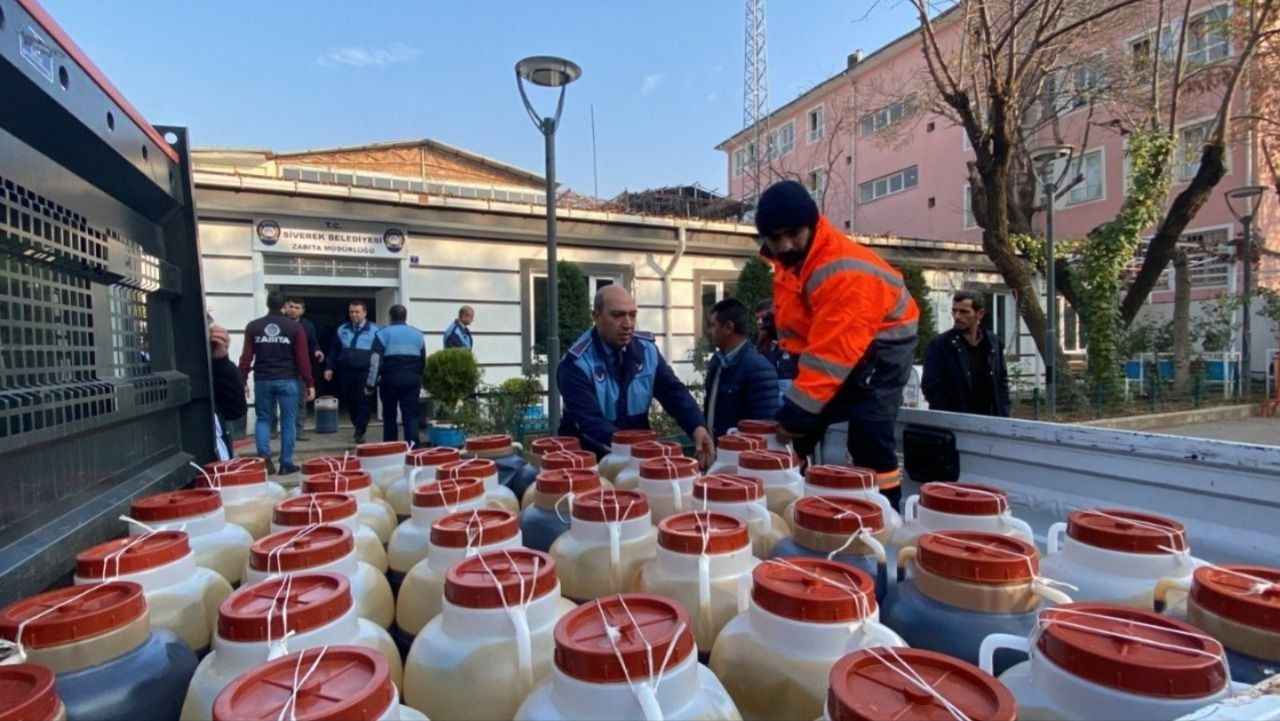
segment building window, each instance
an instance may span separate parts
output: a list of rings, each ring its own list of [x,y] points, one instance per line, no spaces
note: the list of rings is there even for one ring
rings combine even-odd
[[[977,224],[973,207],[973,192],[970,183],[963,186],[962,196],[963,194],[963,228],[967,230],[976,228]]]
[[[1064,115],[1087,105],[1092,95],[1098,91],[1102,84],[1101,75],[1098,69],[1101,64],[1101,57],[1094,57],[1071,67],[1061,69],[1046,75],[1043,93],[1044,102],[1050,109],[1053,117]],[[1034,118],[1036,113],[1031,113]]]
[[[771,160],[785,156],[793,150],[795,141],[794,123],[787,124],[769,133],[767,137],[767,157]]]
[[[622,282],[620,277],[616,275],[592,275],[588,277],[589,287],[589,295],[593,302],[596,294],[601,290],[609,286],[619,284]]]
[[[742,176],[746,167],[747,154],[745,149],[737,149],[733,155],[733,176]]]
[[[868,203],[885,196],[905,191],[918,185],[918,166],[913,166],[886,176],[859,184],[859,197],[861,203]]]
[[[863,115],[859,121],[859,129],[862,136],[870,136],[893,125],[910,116],[913,110],[913,98],[908,97]]]
[[[1214,119],[1183,127],[1179,132],[1177,156],[1177,180],[1187,182],[1193,179],[1198,172],[1203,148],[1207,142],[1214,128]]]
[[[548,292],[547,294],[546,262],[530,259],[520,260],[521,275],[522,353],[523,362],[526,368],[535,360],[534,353],[546,354]],[[617,284],[630,289],[634,281],[634,267],[619,264],[575,263],[579,270],[586,276],[588,287],[588,310],[596,292],[602,288]],[[576,338],[561,338],[561,344],[572,343]]]
[[[1086,153],[1076,161],[1076,172],[1085,176],[1071,188],[1066,201],[1066,205],[1075,205],[1103,199],[1104,195],[1104,185],[1102,148]],[[1074,176],[1067,181],[1074,180]]]
[[[825,129],[824,126],[825,121],[824,114],[824,108],[820,106],[809,111],[807,115],[807,142],[812,143],[817,142],[823,138]]]
[[[1230,55],[1229,29],[1227,25],[1229,6],[1223,5],[1211,9],[1191,19],[1187,27],[1186,50],[1187,63],[1192,66],[1208,64],[1226,58]]]
[[[1071,305],[1060,298],[1058,302],[1059,306],[1060,343],[1064,353],[1080,353],[1085,351],[1087,346],[1079,316]]]
[[[812,198],[821,205],[827,182],[827,170],[819,168],[811,171],[808,175],[806,185]]]
[[[736,279],[707,277],[721,274],[708,271],[695,273],[698,277],[696,280],[699,291],[697,311],[700,315],[696,320],[702,336],[710,343],[709,316],[714,306],[721,301],[734,296],[736,288]],[[753,313],[755,309],[747,309]]]

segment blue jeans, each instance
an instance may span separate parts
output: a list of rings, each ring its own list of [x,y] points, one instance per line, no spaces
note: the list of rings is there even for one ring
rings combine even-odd
[[[293,456],[297,432],[297,417],[300,394],[300,385],[296,379],[286,380],[263,380],[255,381],[256,426],[255,435],[258,455],[264,458],[271,458],[270,437],[271,429],[276,423],[277,405],[280,416],[281,451],[280,467],[293,465]]]

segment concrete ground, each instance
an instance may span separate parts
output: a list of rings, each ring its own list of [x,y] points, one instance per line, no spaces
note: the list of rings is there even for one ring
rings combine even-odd
[[[1224,440],[1245,443],[1280,446],[1280,418],[1251,417],[1247,418],[1147,429],[1148,432],[1208,439]]]
[[[296,443],[294,463],[298,463],[314,457],[326,455],[342,455],[344,451],[351,450],[354,454],[353,427],[343,423],[336,433],[321,434],[311,430],[306,431],[307,440]],[[252,429],[249,429],[249,435],[234,442],[236,456],[256,455],[256,445],[252,435]],[[365,442],[381,442],[383,437],[382,422],[371,421],[366,431]],[[273,461],[278,461],[280,453],[280,439],[276,436],[270,443]]]

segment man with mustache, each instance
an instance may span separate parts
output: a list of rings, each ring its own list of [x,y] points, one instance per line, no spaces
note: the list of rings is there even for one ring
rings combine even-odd
[[[840,232],[823,216],[806,188],[796,181],[783,181],[772,186],[759,198],[755,220],[762,244],[761,255],[773,265],[775,321],[781,348],[799,357],[797,374],[778,415],[780,440],[792,440],[797,454],[808,457],[831,424],[848,421],[848,450],[854,464],[875,471],[881,492],[897,507],[901,491],[894,431],[897,412],[912,367],[919,311],[899,272],[864,245]]]

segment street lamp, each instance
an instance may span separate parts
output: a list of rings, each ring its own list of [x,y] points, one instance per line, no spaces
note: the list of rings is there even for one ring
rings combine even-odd
[[[1248,397],[1251,369],[1251,318],[1252,244],[1253,220],[1259,204],[1267,188],[1263,186],[1255,185],[1235,188],[1224,193],[1227,204],[1233,215],[1243,226],[1243,240],[1240,254],[1243,264],[1243,300],[1242,307],[1243,315],[1241,353],[1242,394]]]
[[[559,425],[560,415],[560,400],[557,375],[560,356],[558,313],[558,291],[555,180],[555,135],[563,110],[566,86],[579,78],[582,73],[581,68],[571,61],[551,56],[532,56],[519,61],[515,67],[518,88],[529,117],[545,138],[547,254],[547,308],[548,406],[550,431],[554,434]],[[560,89],[555,116],[542,118],[535,110],[526,93],[524,85],[526,81],[539,86]]]
[[[1060,160],[1065,160],[1068,168],[1075,148],[1070,145],[1053,145],[1032,149],[1031,160],[1038,171],[1045,190],[1046,206],[1046,235],[1045,250],[1047,313],[1047,325],[1045,334],[1046,358],[1046,402],[1049,419],[1054,419],[1056,410],[1056,358],[1058,350],[1057,330],[1058,318],[1056,295],[1054,220],[1054,206],[1057,189],[1055,165]]]

